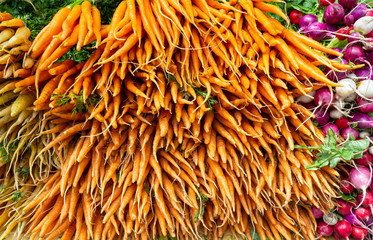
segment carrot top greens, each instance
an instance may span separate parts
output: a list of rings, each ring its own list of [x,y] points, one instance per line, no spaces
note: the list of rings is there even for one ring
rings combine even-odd
[[[83,100],[83,93],[82,91],[78,94],[73,94],[75,93],[69,94],[65,94],[67,93],[61,94],[53,94],[51,99],[55,99],[58,106],[65,106],[70,103],[74,103],[74,107],[72,111],[72,115],[76,115],[75,114],[84,112],[89,110],[89,106],[95,106],[95,104],[99,102],[100,98],[98,94],[93,94],[89,96],[87,100]]]

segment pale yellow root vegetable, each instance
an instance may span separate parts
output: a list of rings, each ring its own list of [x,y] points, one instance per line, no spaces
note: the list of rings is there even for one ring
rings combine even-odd
[[[11,106],[11,117],[16,116],[25,109],[30,106],[32,106],[33,102],[36,100],[34,95],[30,93],[26,94],[20,94]]]
[[[28,52],[29,48],[30,50],[31,43],[30,41],[26,39],[26,41],[20,45],[12,48],[13,49],[10,49],[9,53],[13,55],[18,55],[24,52]]]
[[[12,78],[14,74],[14,72],[20,68],[21,68],[21,64],[17,62],[12,64],[8,67],[7,67],[3,75],[3,78],[8,79],[8,78]]]
[[[29,57],[25,56],[24,60],[23,58],[22,68],[28,69],[32,68],[35,62],[35,60]]]
[[[13,55],[9,54],[3,54],[5,55],[1,55],[0,60],[0,64],[8,64],[12,62],[15,58]]]
[[[15,32],[15,30],[11,28],[8,28],[4,29],[4,30],[0,32],[0,43],[2,43],[8,40],[12,37],[14,36]]]
[[[2,44],[1,45],[2,48],[8,49],[10,48],[26,42],[28,38],[29,38],[31,34],[30,30],[26,27],[22,27],[18,28],[14,36],[12,37],[6,42]]]
[[[17,93],[12,92],[8,92],[0,96],[0,105],[4,104],[11,100],[15,99],[18,95]]]

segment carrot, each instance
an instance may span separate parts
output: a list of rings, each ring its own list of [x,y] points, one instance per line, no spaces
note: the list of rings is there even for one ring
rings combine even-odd
[[[0,15],[0,21],[4,21],[11,20],[13,18],[11,14],[4,12],[5,13],[1,12]]]
[[[100,12],[97,7],[93,6],[92,8],[93,26],[93,32],[95,36],[96,40],[96,48],[98,48],[100,46],[102,37],[101,34],[101,16]]]
[[[0,27],[12,27],[16,28],[21,27],[25,24],[24,23],[21,19],[8,19],[10,20],[5,20],[0,22]]]
[[[86,20],[87,27],[88,31],[83,42],[83,45],[86,45],[88,42],[90,37],[94,34],[93,29],[93,21],[92,10],[92,6],[90,2],[88,1],[84,1],[81,6],[82,14],[81,18],[83,15]]]
[[[81,15],[82,10],[81,9],[81,5],[77,4],[79,5],[76,5],[72,8],[70,13],[69,14],[66,18],[62,25],[62,31],[59,37],[62,41],[63,40],[71,33],[75,26],[76,21],[78,20]]]
[[[82,11],[82,13],[79,20],[78,31],[78,39],[76,48],[79,52],[81,49],[84,45],[85,39],[88,33],[87,17],[87,13],[85,14],[84,15]],[[87,2],[86,0],[85,2]],[[83,8],[82,9],[83,11]]]
[[[65,8],[60,9],[54,16],[46,28],[43,29],[36,38],[32,45],[30,49],[31,51],[31,57],[35,59],[42,53],[44,47],[47,46],[53,37],[55,35],[60,32],[61,28],[62,30],[62,25],[64,21],[71,11],[68,7],[63,7]]]
[[[61,76],[56,76],[47,83],[42,90],[41,93],[37,99],[34,103],[35,106],[39,105],[43,103],[48,100],[52,95],[52,93],[54,90],[58,85],[60,81]]]

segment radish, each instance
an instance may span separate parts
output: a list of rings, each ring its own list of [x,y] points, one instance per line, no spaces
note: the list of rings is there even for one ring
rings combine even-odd
[[[313,214],[316,220],[317,219],[322,218],[324,214],[323,212],[314,206],[312,206],[311,209]]]
[[[364,194],[364,192],[360,192],[357,197],[358,202],[363,206],[366,207],[371,207],[369,208],[373,209],[373,194],[372,192],[367,190]],[[365,193],[365,197],[364,195]]]
[[[323,217],[323,221],[327,224],[333,226],[337,224],[338,220],[338,219],[337,215],[331,212],[327,214],[324,214]]]
[[[304,33],[306,36],[317,41],[320,41],[324,39],[326,35],[326,29],[327,31],[326,24],[318,22],[313,22],[315,23],[312,23],[308,26],[305,28]]]
[[[347,194],[351,194],[354,190],[354,188],[349,181],[349,179],[347,178],[342,178],[340,182],[340,191],[341,189],[342,193]]]
[[[297,10],[293,10],[292,12],[291,10],[290,16],[289,14],[290,19],[293,24],[298,25],[300,20],[304,15],[303,13]]]
[[[368,234],[367,230],[360,227],[353,226],[352,228],[352,232],[351,235],[355,238],[362,240],[366,239],[366,238]]]
[[[348,42],[350,43],[361,40],[362,38],[363,40],[363,35],[361,33],[357,32],[352,32],[348,38]]]
[[[355,210],[355,214],[358,219],[364,221],[368,221],[371,215],[371,210],[367,209],[369,208],[360,207]]]
[[[335,121],[337,122],[335,122],[338,127],[340,128],[344,128],[348,127],[348,124],[349,122],[347,118],[343,117],[344,118],[341,118],[337,120]]]
[[[344,115],[340,110],[334,109],[332,110],[331,110],[329,115],[330,115],[331,118],[335,119],[339,119],[343,117]]]
[[[361,131],[359,134],[359,138],[362,139],[366,138],[370,136],[370,133],[365,131]]]
[[[341,135],[344,139],[348,139],[351,136],[353,136],[355,139],[358,138],[359,131],[351,127],[346,127],[341,130]]]
[[[373,29],[373,17],[369,16],[364,16],[357,20],[354,24],[354,28],[355,30],[363,33],[363,35],[366,35],[370,33]]]
[[[322,221],[317,223],[317,230],[320,235],[321,236],[328,237],[332,235],[333,233],[333,227],[329,225],[324,222],[323,223]]]
[[[338,2],[346,9],[351,9],[357,6],[358,2],[358,0],[339,0]]]
[[[319,0],[320,5],[323,6],[327,6],[335,2],[335,0]]]
[[[329,24],[335,24],[339,22],[343,19],[344,15],[344,9],[342,5],[338,4],[329,4],[331,5],[327,6],[324,12],[323,17],[324,21]]]
[[[368,150],[370,154],[372,154],[373,156],[373,146],[369,147],[369,150]]]
[[[346,215],[350,213],[352,208],[352,206],[347,202],[343,200],[339,199],[338,198],[337,203],[338,205],[336,209],[338,213],[340,213],[342,215]]]
[[[357,89],[358,94],[361,96],[366,97],[364,98],[369,98],[373,97],[373,80],[368,79],[361,82]]]
[[[356,105],[358,110],[365,113],[373,112],[373,99],[364,99],[360,97],[359,96],[356,100]]]
[[[299,21],[299,26],[300,28],[304,28],[308,27],[311,24],[318,21],[318,19],[316,15],[310,14],[306,14],[308,15],[304,15]]]
[[[333,128],[331,129],[336,133],[334,134],[339,135],[339,130],[337,126],[337,125],[330,123],[326,124],[322,129],[322,131],[325,137],[327,134],[327,132],[329,128]]]
[[[315,121],[317,122],[319,126],[322,126],[328,123],[329,121],[329,116],[328,112],[324,109],[320,108],[322,109],[316,109],[314,114],[315,114],[314,122]]]
[[[349,96],[354,93],[355,93],[356,89],[356,85],[355,81],[349,78],[346,78],[339,81],[337,82],[342,85],[344,86],[340,87],[337,87],[335,88],[337,96],[341,99],[343,99]]]
[[[297,100],[297,102],[304,103],[309,103],[313,101],[313,98],[310,97],[314,97],[316,93],[316,91],[312,91],[307,94],[310,96],[302,95],[296,98]]]
[[[363,206],[372,206],[373,202],[373,194],[367,190],[371,183],[371,170],[366,167],[361,167],[357,166],[359,167],[353,168],[350,172],[350,178],[351,184],[356,188],[354,189],[362,190],[362,192],[358,194],[359,205],[363,204]],[[369,192],[368,194],[366,193]]]
[[[334,230],[340,237],[345,238],[348,240],[350,235],[352,231],[352,229],[351,225],[348,221],[344,220],[340,220],[334,227]]]
[[[349,26],[355,23],[357,20],[366,15],[368,9],[367,8],[364,4],[359,4],[353,9],[344,17],[343,22],[344,24]]]
[[[361,129],[373,128],[373,119],[368,115],[363,113],[357,112],[356,112],[351,115],[353,116],[350,122],[355,123],[357,123],[357,127]]]
[[[353,46],[349,46],[346,50],[344,56],[346,60],[355,63],[360,63],[361,61],[361,59],[365,58],[365,52],[362,47],[355,45],[351,45]]]
[[[372,164],[373,164],[373,155],[368,153],[367,151],[366,153],[364,153],[362,158],[358,159],[355,159],[355,163],[360,164],[358,165],[368,166]]]
[[[316,93],[314,97],[314,101],[317,105],[322,107],[325,108],[329,106],[334,102],[334,97],[329,89],[324,88],[320,88]]]

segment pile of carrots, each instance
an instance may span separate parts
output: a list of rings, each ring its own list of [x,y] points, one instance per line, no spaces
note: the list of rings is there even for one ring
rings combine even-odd
[[[259,0],[222,1],[208,0],[128,0],[120,2],[108,26],[100,23],[100,12],[88,1],[61,9],[35,39],[27,55],[36,62],[29,75],[17,79],[12,90],[21,96],[31,96],[25,109],[36,117],[26,123],[38,134],[26,139],[20,134],[5,139],[8,152],[18,140],[36,148],[24,148],[30,172],[18,180],[21,186],[11,189],[15,177],[8,171],[10,163],[16,163],[17,155],[0,169],[6,191],[0,192],[0,238],[35,239],[151,239],[220,239],[228,228],[236,237],[250,239],[257,233],[261,239],[315,239],[316,222],[308,206],[312,205],[325,210],[332,208],[338,192],[338,171],[325,167],[317,171],[307,171],[303,166],[313,162],[315,154],[306,149],[295,149],[294,145],[316,146],[322,143],[323,135],[312,123],[312,112],[294,102],[294,98],[325,86],[332,87],[338,85],[329,80],[317,66],[322,65],[341,71],[351,67],[328,59],[321,52],[337,56],[339,53],[282,26],[280,22],[268,16],[269,11],[287,20],[286,15],[277,7]],[[79,49],[93,41],[95,50],[87,61],[78,64],[71,60],[57,60],[72,47]],[[22,200],[13,201],[12,195],[25,191]],[[11,122],[1,125],[0,132],[8,131]],[[16,217],[8,217],[11,212],[17,212]]]

